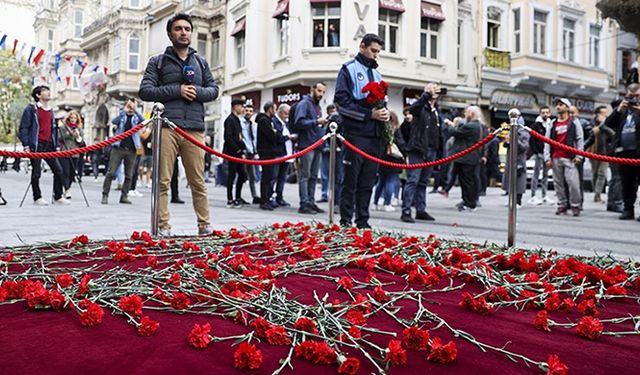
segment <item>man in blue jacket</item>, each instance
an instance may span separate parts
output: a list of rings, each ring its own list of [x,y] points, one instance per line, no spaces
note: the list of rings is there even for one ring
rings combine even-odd
[[[125,179],[121,189],[120,203],[125,204],[132,204],[128,197],[128,192],[130,188],[134,171],[136,155],[136,151],[142,147],[139,133],[134,133],[133,135],[122,140],[114,143],[110,154],[108,171],[105,177],[103,184],[102,198],[101,203],[108,204],[108,200],[111,184],[114,178],[120,163],[124,161],[124,167]],[[136,126],[140,122],[144,121],[144,117],[137,111],[137,103],[135,98],[129,98],[126,103],[123,111],[111,121],[116,127],[115,135],[121,134]]]
[[[166,30],[172,46],[167,47],[164,53],[151,58],[147,66],[140,86],[139,95],[142,100],[162,102],[165,107],[164,115],[200,142],[204,142],[204,103],[215,100],[218,95],[218,87],[214,80],[207,62],[190,47],[193,27],[190,15],[179,13],[168,20]],[[161,133],[159,224],[159,234],[165,236],[170,235],[168,203],[168,193],[176,155],[180,153],[192,195],[193,205],[197,218],[198,233],[203,235],[210,233],[210,224],[207,192],[204,180],[204,151],[191,143],[166,126]]]
[[[337,78],[334,102],[338,105],[338,110],[343,120],[342,126],[344,135],[347,140],[368,154],[379,157],[383,149],[382,132],[383,123],[389,120],[389,112],[386,108],[376,109],[366,103],[366,94],[362,93],[362,88],[371,81],[379,82],[383,79],[377,69],[378,65],[376,60],[384,45],[384,41],[378,36],[374,34],[366,34],[361,41],[358,55],[353,59],[343,64]],[[368,222],[369,216],[369,205],[378,167],[376,163],[368,160],[347,149],[344,160],[345,170],[340,209],[341,225],[351,227],[353,218],[355,204],[355,223],[358,228],[371,228]]]
[[[46,86],[37,86],[32,91],[32,96],[35,100],[35,104],[30,104],[24,109],[20,124],[19,133],[19,137],[23,145],[24,152],[50,152],[58,150],[58,135],[54,112],[49,106],[50,94],[50,89]],[[63,180],[63,170],[57,158],[45,159],[54,174],[54,204],[68,205],[70,203],[62,196],[63,192],[62,182]],[[41,159],[31,159],[32,170],[31,179],[31,185],[33,193],[34,204],[40,206],[45,206],[49,204],[42,196],[39,181],[41,174]]]
[[[326,91],[326,85],[321,82],[317,82],[312,86],[310,95],[305,95],[296,108],[293,128],[298,132],[298,148],[305,149],[320,139],[325,133],[324,125],[329,121],[322,116],[319,104]],[[299,158],[300,163],[299,194],[300,202],[299,213],[310,214],[323,213],[324,211],[317,206],[315,202],[315,193],[322,156],[322,148],[317,148]]]

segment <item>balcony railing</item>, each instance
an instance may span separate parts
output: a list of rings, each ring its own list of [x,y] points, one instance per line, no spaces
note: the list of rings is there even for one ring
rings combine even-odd
[[[487,47],[484,51],[485,65],[487,67],[503,70],[510,70],[510,51],[505,51],[499,50]]]

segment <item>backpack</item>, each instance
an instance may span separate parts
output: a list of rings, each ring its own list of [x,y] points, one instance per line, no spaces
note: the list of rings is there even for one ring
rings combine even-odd
[[[300,130],[295,124],[295,120],[297,105],[301,102],[297,102],[290,106],[289,115],[289,127],[290,131],[294,133]]]

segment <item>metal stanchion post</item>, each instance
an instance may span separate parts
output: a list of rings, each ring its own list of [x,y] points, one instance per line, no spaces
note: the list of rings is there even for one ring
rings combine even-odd
[[[509,208],[508,223],[508,246],[511,247],[515,246],[516,237],[517,203],[517,173],[518,125],[518,119],[521,114],[517,108],[513,108],[508,113],[510,120],[510,135],[508,161],[509,165],[508,177],[509,181],[508,190],[509,195],[508,204]]]
[[[329,215],[329,225],[334,225],[335,203],[335,186],[336,164],[336,151],[337,145],[336,132],[338,128],[337,124],[334,122],[329,123],[329,129],[331,133],[330,142],[329,167],[329,194],[328,201],[329,207],[328,211]]]
[[[154,120],[153,123],[153,136],[152,167],[152,189],[151,212],[151,233],[153,236],[157,236],[159,231],[159,202],[160,164],[161,140],[162,122],[163,124],[162,116],[164,109],[164,105],[161,103],[155,103],[153,107]]]

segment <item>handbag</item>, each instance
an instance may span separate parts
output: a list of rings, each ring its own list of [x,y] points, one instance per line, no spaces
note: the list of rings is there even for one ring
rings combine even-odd
[[[404,157],[398,146],[394,143],[391,143],[387,145],[386,152],[387,155],[393,158],[402,160]]]

